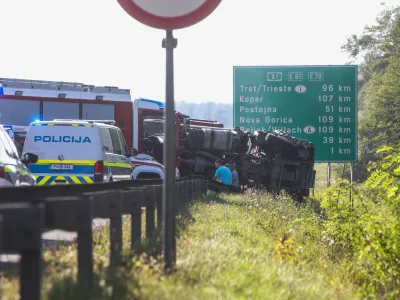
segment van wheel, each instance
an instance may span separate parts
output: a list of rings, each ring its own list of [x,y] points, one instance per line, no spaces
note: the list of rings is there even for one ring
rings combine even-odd
[[[113,178],[111,177],[109,181],[109,182],[113,182]]]

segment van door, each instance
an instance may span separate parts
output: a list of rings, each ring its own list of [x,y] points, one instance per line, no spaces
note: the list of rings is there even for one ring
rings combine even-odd
[[[109,155],[109,159],[107,162],[112,171],[114,181],[121,180],[131,179],[132,173],[132,169],[129,158],[127,156],[127,149],[126,145],[122,139],[121,141],[121,135],[118,129],[114,128],[107,128],[110,132],[112,143],[113,149],[113,153]]]
[[[129,158],[130,153],[129,149],[127,146],[126,141],[121,131],[122,130],[117,129],[117,130],[122,147],[123,151],[122,161],[125,166],[124,171],[125,169],[125,175],[127,179],[133,179],[133,168],[130,161],[130,156]]]
[[[99,127],[102,140],[103,149],[104,155],[104,181],[109,182],[111,177],[112,179],[113,171],[113,166],[109,165],[111,164],[109,163],[113,161],[114,150],[110,132],[109,128],[105,127]]]

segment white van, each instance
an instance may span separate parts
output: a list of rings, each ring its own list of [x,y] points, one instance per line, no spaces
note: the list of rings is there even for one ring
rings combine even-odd
[[[34,164],[29,164],[28,168],[36,178],[37,185],[72,184],[81,184],[97,182],[106,182],[133,179],[133,169],[129,159],[131,155],[120,128],[111,125],[115,121],[63,120],[55,120],[30,123],[23,149],[23,153],[29,152],[38,156],[39,160]]]

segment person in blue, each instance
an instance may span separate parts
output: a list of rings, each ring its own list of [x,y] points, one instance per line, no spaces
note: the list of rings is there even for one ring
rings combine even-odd
[[[232,175],[231,171],[228,167],[224,166],[223,162],[221,160],[217,160],[215,163],[216,171],[214,176],[213,179],[214,180],[221,182],[226,185],[231,186],[232,184]]]

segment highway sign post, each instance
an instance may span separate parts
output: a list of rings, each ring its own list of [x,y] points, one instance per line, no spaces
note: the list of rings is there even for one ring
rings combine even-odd
[[[175,200],[176,195],[175,184],[176,150],[176,143],[174,97],[174,80],[173,51],[177,46],[177,40],[173,36],[173,29],[180,29],[191,26],[201,21],[210,15],[218,6],[223,0],[187,0],[183,1],[177,0],[117,0],[123,9],[132,17],[138,21],[146,25],[154,28],[166,30],[166,37],[162,43],[162,47],[166,49],[166,102],[164,131],[165,133],[164,154],[165,176],[163,188],[163,220],[162,224],[163,232],[163,254],[165,270],[168,273],[174,268],[176,259],[176,232],[175,213],[176,209]]]
[[[333,66],[238,66],[233,68],[234,82],[234,126],[249,131],[267,131],[282,130],[292,136],[308,140],[315,144],[315,161],[328,163],[351,162],[357,161],[357,99],[358,95],[357,80],[357,65],[335,65]]]

